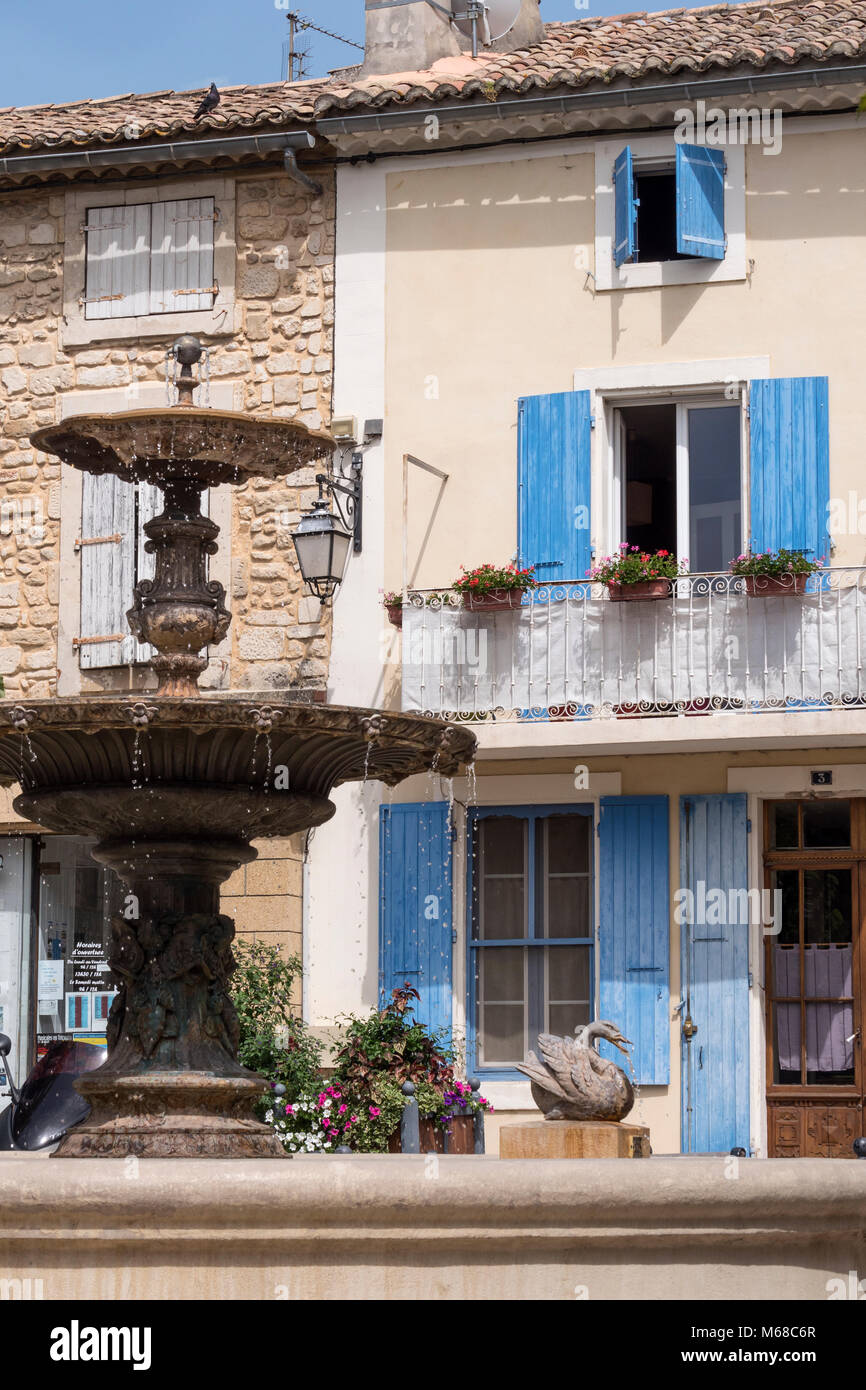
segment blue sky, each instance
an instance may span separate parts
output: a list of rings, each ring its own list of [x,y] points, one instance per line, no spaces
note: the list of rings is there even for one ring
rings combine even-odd
[[[276,81],[281,77],[282,43],[287,34],[286,9],[293,8],[322,27],[363,43],[363,0],[2,0],[2,49],[0,53],[0,106],[62,102],[121,93],[204,87],[214,80],[223,85]],[[677,0],[629,4],[629,0],[590,0],[587,9],[577,11],[573,0],[542,0],[542,16],[550,21],[673,7]],[[323,76],[329,68],[352,63],[359,51],[310,32],[304,37],[311,47],[309,76]]]

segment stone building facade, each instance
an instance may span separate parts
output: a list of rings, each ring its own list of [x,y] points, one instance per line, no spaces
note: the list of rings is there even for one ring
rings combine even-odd
[[[284,168],[281,153],[240,165],[207,149],[191,174],[160,159],[145,170],[122,164],[98,179],[84,170],[65,180],[46,155],[41,179],[0,180],[0,663],[6,699],[26,700],[96,691],[147,690],[156,682],[143,662],[99,665],[82,643],[82,478],[30,444],[30,434],[66,415],[161,406],[169,402],[167,351],[181,333],[195,331],[208,353],[196,404],[298,420],[315,429],[327,428],[332,414],[334,305],[334,180],[328,168],[314,166],[299,179]],[[316,494],[314,467],[276,482],[257,479],[212,493],[210,513],[222,528],[211,574],[225,584],[233,619],[227,638],[212,655],[201,687],[254,692],[325,692],[330,642],[330,610],[304,594],[290,533]],[[86,235],[94,209],[176,202],[196,195],[214,199],[212,308],[99,319],[88,318]],[[19,951],[19,998],[11,978],[0,985],[0,1028],[13,1033],[21,1053],[46,1030],[42,1001],[36,1015],[37,970],[55,925],[28,941],[27,919],[59,913],[51,887],[89,872],[86,842],[65,845],[15,816],[10,788],[0,794],[0,846],[12,871],[0,888],[0,911],[16,915],[12,878],[20,867],[22,939],[0,971],[13,977]],[[224,903],[242,936],[301,953],[303,842],[301,836],[259,843],[259,857],[224,886]],[[76,124],[75,112],[50,108],[53,127]],[[13,113],[38,129],[44,112]],[[30,1024],[22,1001],[29,990]]]

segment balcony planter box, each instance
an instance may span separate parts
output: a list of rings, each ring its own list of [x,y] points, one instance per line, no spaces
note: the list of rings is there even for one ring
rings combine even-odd
[[[608,589],[610,600],[616,602],[642,601],[666,599],[671,597],[671,580],[662,578],[642,581],[630,584],[623,584],[615,582],[609,582]]]
[[[471,1114],[452,1117],[450,1124],[451,1132],[447,1137],[443,1128],[428,1118],[420,1117],[419,1124],[421,1153],[435,1152],[439,1154],[474,1155],[474,1118]],[[400,1132],[399,1127],[391,1136],[388,1143],[388,1153],[401,1153]]]
[[[804,594],[807,580],[811,576],[806,573],[796,573],[782,576],[760,575],[744,575],[744,589],[746,594],[751,597],[765,597]]]
[[[481,594],[474,594],[468,591],[463,591],[463,606],[466,610],[478,612],[502,611],[508,609],[517,609],[521,607],[524,590],[519,588],[490,590]]]
[[[403,620],[403,607],[402,602],[386,606],[389,623],[399,630],[402,630]]]

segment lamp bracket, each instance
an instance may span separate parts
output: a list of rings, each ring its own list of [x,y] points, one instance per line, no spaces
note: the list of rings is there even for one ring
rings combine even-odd
[[[325,500],[325,491],[333,502],[341,522],[353,535],[353,553],[360,553],[362,549],[362,485],[363,457],[360,451],[356,451],[352,457],[350,482],[339,481],[329,474],[317,474],[315,480],[319,488],[319,501]],[[340,493],[346,500],[341,502]]]

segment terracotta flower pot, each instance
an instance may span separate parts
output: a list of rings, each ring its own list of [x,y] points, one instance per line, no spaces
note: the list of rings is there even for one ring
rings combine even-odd
[[[791,595],[804,593],[807,580],[810,576],[805,573],[796,573],[782,576],[760,575],[750,575],[744,576],[746,595],[754,597],[763,597]]]
[[[403,609],[402,602],[388,605],[386,609],[390,623],[397,629],[402,629],[403,621]]]
[[[608,583],[608,590],[611,601],[620,602],[668,599],[671,595],[671,581],[667,578],[646,580],[628,584],[624,584],[612,581]]]
[[[462,591],[464,609],[472,611],[500,611],[508,609],[516,609],[521,607],[524,590],[519,588],[489,590],[479,594],[466,590]]]

